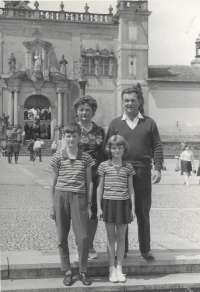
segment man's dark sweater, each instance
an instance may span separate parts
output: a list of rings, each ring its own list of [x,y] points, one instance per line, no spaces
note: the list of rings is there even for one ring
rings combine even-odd
[[[153,155],[155,167],[156,170],[160,170],[162,166],[163,154],[161,142],[156,123],[155,124],[154,120],[144,115],[144,119],[139,119],[138,123],[133,130],[128,126],[125,120],[122,120],[122,116],[115,119],[111,121],[107,134],[106,143],[110,137],[117,134],[123,136],[126,140],[128,144],[129,148],[128,152],[125,154],[124,159],[126,161],[133,164],[133,166],[146,166],[146,163],[149,163]]]

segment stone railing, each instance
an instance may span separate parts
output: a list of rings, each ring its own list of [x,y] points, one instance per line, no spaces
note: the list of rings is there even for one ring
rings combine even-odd
[[[105,14],[91,13],[87,12],[83,13],[73,12],[65,12],[64,10],[58,11],[35,10],[18,9],[14,9],[0,8],[0,17],[8,17],[26,19],[39,19],[48,20],[61,21],[78,22],[82,22],[103,23],[113,23],[113,13]]]

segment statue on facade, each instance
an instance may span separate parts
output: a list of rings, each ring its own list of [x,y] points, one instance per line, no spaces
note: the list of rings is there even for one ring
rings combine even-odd
[[[108,75],[111,77],[115,76],[114,75],[114,59],[112,58],[110,58],[109,63],[109,70]]]
[[[34,67],[34,71],[41,71],[41,66],[42,62],[40,54],[38,51],[35,51],[34,56],[34,62],[35,60]]]
[[[60,73],[66,75],[66,66],[68,63],[68,62],[64,57],[64,55],[62,55],[62,59],[59,61],[60,69]]]
[[[13,53],[11,53],[10,58],[8,60],[9,68],[9,72],[10,72],[14,73],[16,68],[16,58],[15,58]]]
[[[99,58],[95,58],[94,62],[95,70],[95,76],[97,77],[101,76],[100,75],[99,69],[100,71],[99,64]]]

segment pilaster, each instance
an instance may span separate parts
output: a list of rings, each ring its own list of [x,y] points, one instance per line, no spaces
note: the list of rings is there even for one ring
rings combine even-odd
[[[57,92],[58,96],[58,113],[57,118],[58,116],[57,125],[59,127],[63,126],[62,125],[62,90],[58,90]]]
[[[14,92],[14,126],[18,126],[19,124],[19,112],[18,99],[18,95],[19,89],[15,89]]]
[[[13,126],[14,116],[14,109],[13,94],[13,89],[9,89],[8,102],[8,110],[9,120],[10,126]]]

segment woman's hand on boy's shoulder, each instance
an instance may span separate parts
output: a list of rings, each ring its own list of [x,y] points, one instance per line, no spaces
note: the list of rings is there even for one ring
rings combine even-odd
[[[54,207],[51,207],[50,210],[50,215],[51,219],[55,220],[55,214]]]

